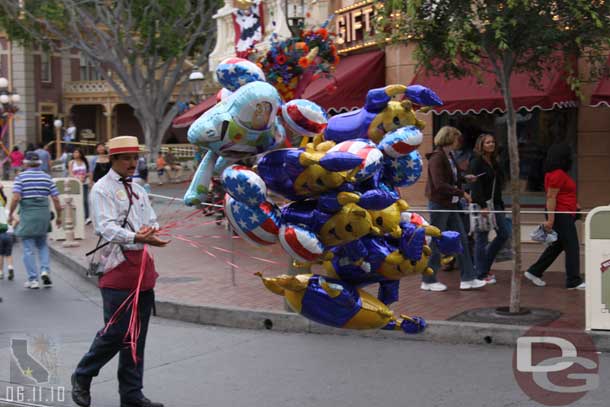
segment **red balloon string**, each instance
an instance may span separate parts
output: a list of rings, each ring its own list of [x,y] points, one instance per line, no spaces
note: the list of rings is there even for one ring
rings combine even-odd
[[[131,313],[128,328],[124,337],[124,342],[130,346],[131,354],[134,364],[138,364],[137,351],[137,345],[141,330],[141,322],[139,316],[139,308],[140,290],[148,259],[148,252],[147,245],[144,244],[138,277],[138,281],[136,287],[117,309],[109,320],[103,331],[104,335],[110,326],[114,324],[129,307],[131,307]]]

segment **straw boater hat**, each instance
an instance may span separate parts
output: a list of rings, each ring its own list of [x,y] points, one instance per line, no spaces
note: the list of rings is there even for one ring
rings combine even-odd
[[[109,153],[108,156],[119,154],[129,154],[138,153],[142,152],[138,142],[138,138],[133,136],[121,136],[110,139],[107,144]]]

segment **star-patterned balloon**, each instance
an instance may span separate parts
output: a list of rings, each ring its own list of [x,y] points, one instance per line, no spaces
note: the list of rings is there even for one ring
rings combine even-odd
[[[404,156],[397,158],[385,157],[384,160],[383,180],[388,184],[398,187],[403,187],[413,185],[421,176],[423,167],[422,164],[422,158],[419,152],[415,150]]]
[[[256,81],[266,81],[265,76],[262,70],[254,63],[245,59],[232,57],[224,60],[220,63],[216,69],[216,75],[219,83],[225,88],[231,91],[235,91],[240,87],[248,83]]]
[[[227,193],[238,201],[253,206],[257,206],[266,200],[267,190],[265,183],[253,170],[248,167],[240,165],[232,165],[224,170],[222,177],[222,182]]]

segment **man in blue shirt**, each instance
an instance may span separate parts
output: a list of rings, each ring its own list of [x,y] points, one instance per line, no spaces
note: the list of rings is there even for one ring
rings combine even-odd
[[[49,197],[52,199],[56,213],[56,226],[61,228],[61,205],[58,197],[59,193],[55,184],[49,175],[40,169],[41,161],[36,152],[28,152],[23,162],[27,169],[16,176],[13,186],[13,196],[11,201],[8,220],[9,225],[13,223],[15,210],[19,204],[19,221],[14,234],[21,238],[23,243],[23,260],[28,275],[28,279],[25,284],[26,288],[39,289],[39,275],[36,263],[36,249],[40,260],[40,277],[44,287],[51,287],[52,283],[50,278],[49,255],[47,240],[51,218],[50,214]]]
[[[50,173],[50,155],[48,151],[44,149],[44,144],[40,143],[39,142],[38,147],[35,151],[37,154],[41,162],[40,169],[48,174]]]

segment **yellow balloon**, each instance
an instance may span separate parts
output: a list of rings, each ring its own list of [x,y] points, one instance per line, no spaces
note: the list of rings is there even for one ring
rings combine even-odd
[[[417,119],[411,101],[405,100],[401,102],[391,100],[381,113],[377,114],[369,126],[368,131],[368,135],[371,140],[378,144],[385,134],[397,129],[410,125],[413,125],[423,130],[425,123],[421,120]]]
[[[406,201],[399,199],[398,201],[382,210],[376,211],[369,211],[373,220],[373,224],[379,228],[381,234],[389,234],[396,238],[400,238],[402,233],[400,226],[401,217],[401,213],[409,209],[409,207]]]
[[[319,235],[320,241],[327,246],[336,246],[354,241],[372,232],[379,233],[379,229],[373,226],[371,215],[367,210],[353,203],[349,203],[345,205],[324,224],[320,230]]]

